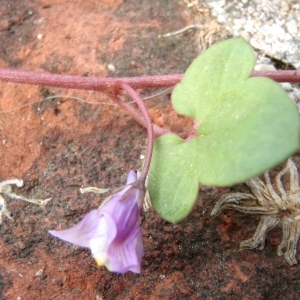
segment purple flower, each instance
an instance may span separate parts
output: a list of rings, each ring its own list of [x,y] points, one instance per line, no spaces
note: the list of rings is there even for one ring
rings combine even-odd
[[[90,212],[76,225],[68,229],[60,231],[48,231],[53,235],[61,239],[82,247],[87,247],[91,249],[92,254],[98,265],[105,265],[111,271],[119,273],[124,273],[130,271],[140,273],[143,250],[142,236],[140,227],[141,207],[144,198],[145,192],[144,184],[138,181],[134,171],[130,171],[127,180],[127,185],[120,191],[114,194],[108,202],[104,203],[101,207]]]

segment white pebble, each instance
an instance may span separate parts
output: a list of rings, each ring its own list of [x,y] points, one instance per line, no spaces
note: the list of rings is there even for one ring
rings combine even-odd
[[[289,10],[289,4],[287,2],[283,1],[281,3],[281,10],[284,12],[288,12]]]
[[[270,64],[257,64],[254,68],[255,71],[272,71],[276,70],[274,66]]]
[[[226,13],[225,9],[224,9],[220,7],[216,7],[212,9],[211,14],[213,16],[217,16],[221,15],[226,14]]]
[[[286,23],[286,27],[288,32],[292,35],[297,34],[298,30],[298,27],[296,22],[293,18],[292,20]]]
[[[110,64],[109,63],[107,67],[109,71],[113,72],[117,71],[116,70],[115,66],[111,63]]]
[[[35,276],[38,277],[42,275],[43,271],[43,269],[41,269],[35,273]]]
[[[220,23],[225,23],[226,21],[226,16],[224,15],[218,15],[217,21]]]

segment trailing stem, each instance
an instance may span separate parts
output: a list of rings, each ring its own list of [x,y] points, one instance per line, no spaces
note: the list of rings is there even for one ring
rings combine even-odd
[[[57,87],[77,89],[100,91],[104,91],[115,86],[117,81],[121,81],[129,85],[134,89],[156,88],[173,86],[181,81],[183,74],[162,75],[154,76],[147,76],[123,78],[111,78],[89,77],[74,76],[53,74],[15,70],[0,68],[0,80],[4,81],[53,87]],[[279,82],[300,83],[300,71],[294,70],[283,71],[279,70],[277,71],[254,71],[251,76],[260,77],[267,77]]]

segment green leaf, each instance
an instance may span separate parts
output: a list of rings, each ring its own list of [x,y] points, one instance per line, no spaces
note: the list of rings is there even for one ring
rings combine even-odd
[[[156,140],[154,148],[154,156],[152,157],[151,172],[148,180],[151,196],[151,200],[157,212],[169,221],[175,223],[178,219],[178,212],[180,212],[181,219],[187,216],[192,208],[198,192],[198,177],[194,168],[191,167],[191,161],[189,156],[187,155],[189,152],[184,141],[177,136],[168,134],[163,137]],[[192,201],[185,201],[185,199],[192,199]],[[153,173],[152,170],[157,170],[158,172]]]
[[[198,187],[199,183],[216,186],[228,186],[245,181],[273,167],[293,154],[299,147],[300,125],[298,112],[291,100],[278,84],[266,78],[249,78],[255,62],[255,57],[252,49],[243,39],[231,39],[215,45],[196,59],[187,70],[182,81],[174,90],[172,96],[173,107],[180,113],[193,118],[200,124],[194,137],[186,142],[174,135],[164,135],[156,140],[149,176],[149,193],[154,206],[158,213],[166,220],[175,223],[185,218],[192,208],[197,196]]]

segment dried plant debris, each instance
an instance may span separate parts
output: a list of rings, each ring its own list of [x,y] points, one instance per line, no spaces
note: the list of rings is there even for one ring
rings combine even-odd
[[[88,193],[93,193],[100,194],[105,193],[110,191],[110,189],[108,188],[87,187],[86,187],[84,188],[80,188],[80,192],[81,194]],[[143,211],[146,212],[152,207],[152,205],[148,190],[146,190],[145,197],[143,203]],[[110,196],[105,199],[104,199],[99,208],[100,208],[109,201],[110,201],[111,197],[112,196]],[[139,170],[137,173],[139,178],[140,173]]]
[[[259,178],[254,178],[246,182],[252,193],[231,193],[223,195],[215,205],[211,213],[212,216],[216,216],[222,211],[226,209],[233,209],[248,214],[260,214],[261,218],[260,222],[252,238],[244,241],[240,243],[240,247],[244,249],[251,249],[258,248],[259,250],[264,249],[266,233],[278,225],[282,226],[283,233],[282,240],[278,248],[277,253],[279,256],[284,255],[285,260],[291,265],[297,264],[296,256],[297,252],[297,246],[300,235],[300,200],[299,177],[297,168],[292,159],[289,159],[286,165],[277,175],[275,180],[276,184],[276,190],[272,185],[268,171],[264,175],[265,183]],[[282,178],[285,175],[289,175],[289,186],[286,190]]]
[[[50,198],[44,200],[42,199],[29,199],[23,196],[19,195],[16,194],[12,192],[12,185],[16,185],[18,187],[22,187],[24,183],[23,184],[23,180],[13,179],[12,180],[8,180],[1,182],[0,183],[0,224],[2,224],[3,220],[3,215],[12,220],[14,220],[13,219],[10,212],[6,207],[6,202],[4,197],[2,196],[7,196],[12,199],[22,200],[25,201],[42,206],[44,206],[52,199]]]

